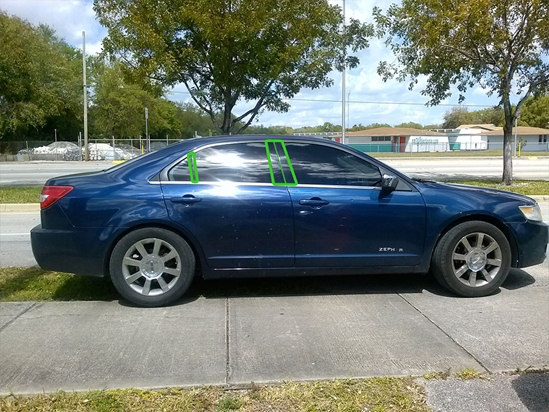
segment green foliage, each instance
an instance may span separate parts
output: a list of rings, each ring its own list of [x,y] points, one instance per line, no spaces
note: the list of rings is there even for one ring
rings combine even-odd
[[[22,19],[10,16],[0,10],[0,139],[14,140],[23,135],[42,138],[41,130],[53,139],[54,129],[58,129],[58,137],[76,138],[78,121],[81,111],[82,82],[81,77],[81,57],[80,53],[55,36],[54,30],[46,26],[34,27]]]
[[[221,412],[237,410],[241,408],[242,405],[243,407],[243,402],[239,399],[235,397],[229,396],[224,396],[219,402],[218,407],[217,405],[216,411]]]
[[[209,136],[218,134],[217,129],[208,115],[195,105],[188,103],[176,103],[176,117],[181,124],[181,136],[184,138],[191,138],[195,136],[195,133],[200,136]]]
[[[157,88],[184,83],[195,103],[208,114],[218,129],[224,133],[239,133],[251,124],[263,110],[287,112],[290,105],[284,100],[293,97],[303,88],[314,89],[333,85],[333,80],[327,76],[331,70],[358,66],[358,59],[343,52],[343,43],[354,52],[368,46],[368,39],[373,33],[373,27],[353,19],[343,31],[343,17],[339,6],[330,5],[327,0],[173,0],[137,0],[130,2],[123,0],[94,0],[94,6],[98,19],[108,30],[108,36],[104,41],[104,48],[109,53],[122,56],[128,63],[128,70],[136,80],[147,79],[148,87]],[[238,101],[250,102],[251,108],[238,116],[232,113]]]
[[[491,124],[498,127],[502,127],[504,123],[504,116],[503,109],[497,107],[484,109],[475,111],[471,111],[466,107],[455,107],[445,113],[442,128],[449,129],[454,129],[465,124]]]
[[[398,125],[397,125],[393,127],[402,128],[410,128],[419,129],[423,129],[423,127],[421,124],[413,122],[409,122],[405,123],[402,123]]]
[[[246,129],[246,133],[249,134],[272,135],[283,135],[292,134],[294,130],[290,127],[280,126],[266,126],[261,125],[257,126],[250,126]]]
[[[43,186],[42,185],[38,186],[3,186],[0,190],[0,204],[5,203],[15,204],[20,203],[39,203],[40,199],[40,195],[42,191]]]
[[[166,136],[181,136],[182,125],[178,115],[178,110],[174,103],[160,97],[156,97],[151,93],[134,84],[126,82],[124,78],[121,63],[116,60],[110,63],[100,58],[92,58],[91,83],[93,94],[91,100],[90,115],[93,126],[93,136],[98,137],[109,138],[114,135],[116,138],[145,136],[145,108],[148,108],[148,126],[149,134],[154,138],[162,138]]]
[[[385,16],[379,8],[373,9],[379,33],[387,35],[387,43],[397,57],[396,63],[381,62],[377,70],[385,80],[395,77],[401,81],[411,78],[410,89],[417,85],[419,76],[426,76],[426,87],[420,92],[430,98],[429,104],[437,104],[452,94],[452,87],[456,87],[459,94],[459,102],[463,101],[465,92],[470,88],[478,86],[485,88],[489,95],[497,93],[504,112],[504,164],[503,181],[507,184],[512,183],[512,127],[518,110],[528,96],[542,94],[549,89],[549,64],[547,60],[549,53],[549,2],[545,0],[463,0],[458,2],[451,0],[402,0],[401,5],[391,5]],[[514,107],[511,102],[511,91],[520,99]]]
[[[386,123],[373,123],[368,125],[363,129],[370,129],[386,127],[392,127],[392,126]]]
[[[529,126],[549,129],[549,94],[538,98],[530,98],[525,101],[521,111],[521,118],[520,120]]]

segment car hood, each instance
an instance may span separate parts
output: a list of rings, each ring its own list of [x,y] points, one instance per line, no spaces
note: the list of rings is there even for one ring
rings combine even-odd
[[[423,196],[427,208],[427,212],[430,216],[440,215],[441,221],[449,221],[468,216],[490,216],[504,222],[522,222],[526,220],[524,214],[520,211],[519,206],[534,206],[537,202],[529,197],[522,195],[494,189],[454,184],[425,182],[421,183],[415,182],[417,188]]]
[[[424,189],[429,191],[434,190],[444,192],[450,191],[457,196],[463,196],[479,198],[480,197],[497,198],[501,201],[514,201],[521,202],[525,204],[533,204],[537,202],[528,196],[497,189],[449,183],[425,182],[420,184]]]

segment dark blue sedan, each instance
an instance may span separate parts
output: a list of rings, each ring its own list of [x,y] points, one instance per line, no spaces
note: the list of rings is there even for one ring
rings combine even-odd
[[[538,205],[531,198],[501,191],[412,180],[375,159],[349,147],[318,138],[238,136],[190,139],[104,171],[55,178],[47,181],[41,196],[41,224],[31,231],[32,248],[37,262],[44,269],[96,276],[110,276],[119,293],[134,304],[151,307],[171,304],[183,295],[198,272],[205,278],[340,274],[421,273],[431,272],[444,287],[461,296],[482,296],[495,292],[504,281],[511,267],[526,267],[544,262],[548,240],[548,227],[543,223]]]

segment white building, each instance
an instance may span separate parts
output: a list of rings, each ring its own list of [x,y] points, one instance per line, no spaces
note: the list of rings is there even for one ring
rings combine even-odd
[[[454,143],[457,145],[461,145],[460,150],[503,149],[503,128],[485,124],[479,124],[477,125],[462,125],[458,127],[459,133],[455,134],[449,134],[450,144]],[[535,151],[549,151],[549,130],[541,128],[523,126],[519,126],[513,129],[513,144],[516,149],[520,145],[522,151],[532,152]]]
[[[350,145],[364,152],[392,152],[396,153],[413,152],[442,152],[450,149],[447,134],[425,130],[409,128],[402,128],[382,127],[380,128],[369,129],[353,132],[347,132],[345,136],[345,143]],[[337,135],[333,140],[341,141],[341,135]]]

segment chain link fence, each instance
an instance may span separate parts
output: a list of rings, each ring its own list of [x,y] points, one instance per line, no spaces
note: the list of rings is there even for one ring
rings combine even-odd
[[[401,155],[424,153],[438,153],[443,154],[453,152],[466,152],[470,155],[472,151],[480,155],[484,152],[490,151],[492,155],[496,152],[503,152],[503,143],[486,141],[466,141],[458,143],[451,143],[424,139],[398,143],[389,142],[383,143],[352,143],[348,145],[367,153],[393,153]],[[85,152],[82,142],[21,141],[17,142],[0,142],[0,161],[79,161],[84,159]],[[180,141],[180,139],[151,139],[137,138],[135,139],[90,139],[88,146],[89,161],[100,161],[127,160],[151,151],[155,151]],[[542,142],[520,140],[513,144],[514,154],[541,153],[549,153],[549,142]]]
[[[11,142],[3,144],[0,160],[9,161],[79,161],[84,159],[85,153],[83,142],[20,141],[18,142]],[[108,160],[127,160],[148,152],[159,150],[167,146],[180,141],[180,139],[152,139],[148,140],[141,138],[135,139],[90,139],[88,145],[88,150],[89,160],[95,161]]]

